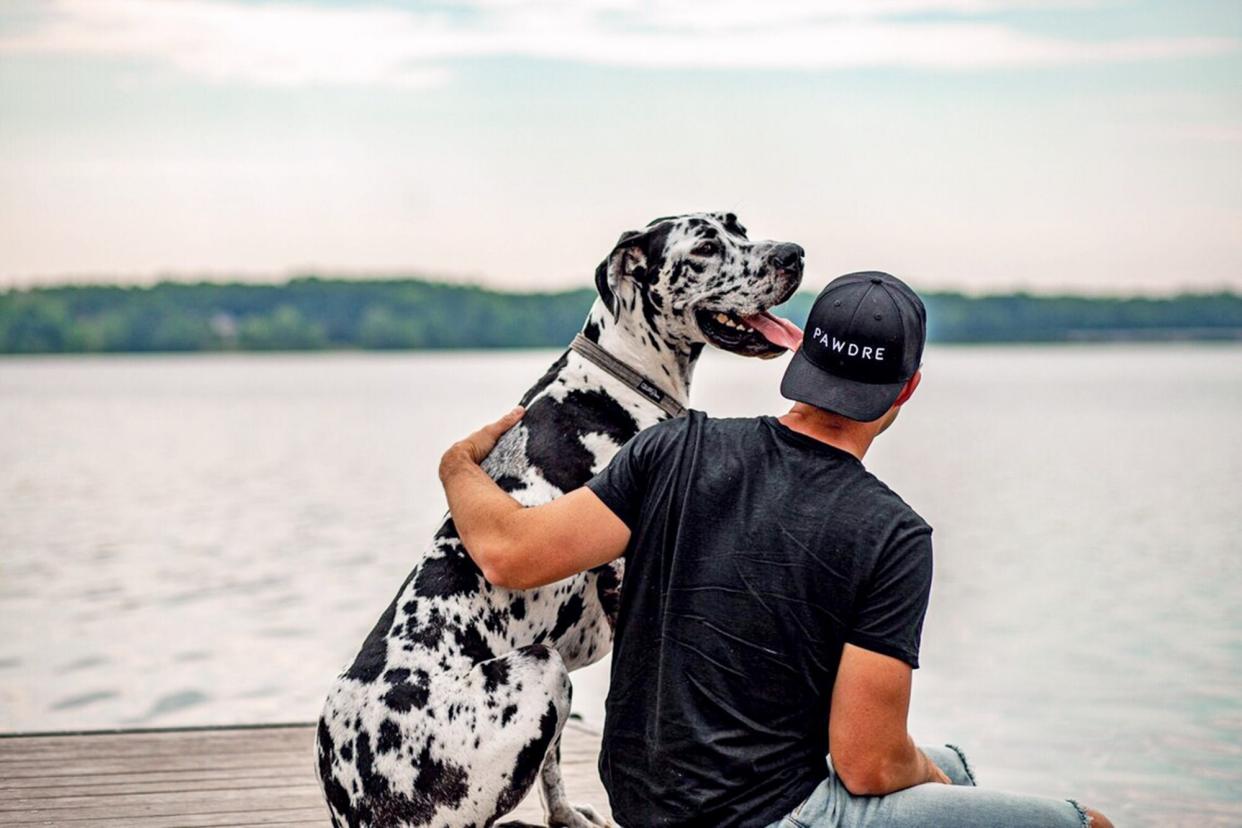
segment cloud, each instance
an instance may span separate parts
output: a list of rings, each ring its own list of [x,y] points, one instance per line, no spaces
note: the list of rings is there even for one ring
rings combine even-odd
[[[1156,131],[1158,133],[1172,138],[1212,144],[1242,144],[1242,124],[1216,124],[1205,123],[1171,126]]]
[[[422,85],[444,79],[446,72],[427,58],[437,56],[430,47],[439,35],[449,33],[444,23],[431,16],[417,16],[393,9],[371,8],[357,11],[287,4],[249,5],[235,2],[142,0],[55,0],[44,5],[44,14],[28,31],[0,36],[0,54],[35,54],[144,61],[173,68],[191,76],[214,82],[234,81],[277,86],[312,84],[365,84]]]
[[[275,86],[318,85],[425,86],[444,82],[452,60],[518,57],[629,67],[663,68],[827,70],[887,66],[942,70],[962,70],[1162,59],[1218,54],[1238,48],[1237,39],[1204,36],[1082,40],[1035,35],[999,21],[1005,11],[1034,4],[1028,0],[768,0],[476,0],[419,7],[300,5],[289,2],[243,3],[236,0],[55,0],[35,6],[29,20],[0,35],[0,54],[61,56],[134,61],[175,70],[200,80]]]

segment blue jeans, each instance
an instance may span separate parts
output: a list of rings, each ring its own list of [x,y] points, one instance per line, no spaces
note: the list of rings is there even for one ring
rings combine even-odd
[[[829,774],[795,810],[768,828],[914,828],[922,826],[953,828],[1089,828],[1089,820],[1082,808],[1074,801],[1006,793],[976,787],[973,773],[961,751],[953,745],[922,748],[929,758],[949,777],[953,784],[923,784],[882,796],[854,796],[843,786],[829,762]]]

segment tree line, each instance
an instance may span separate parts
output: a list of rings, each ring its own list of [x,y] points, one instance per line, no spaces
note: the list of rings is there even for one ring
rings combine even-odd
[[[49,353],[359,349],[428,349],[556,347],[564,345],[580,327],[595,294],[590,288],[548,293],[513,293],[419,279],[348,279],[305,277],[278,284],[162,282],[151,286],[79,285],[0,291],[0,354]],[[1133,297],[1046,296],[1021,293],[975,296],[951,292],[924,293],[931,341],[977,343],[1107,340],[1242,340],[1242,295],[1230,292],[1187,294],[1167,298]],[[802,324],[814,296],[799,293],[777,312]]]

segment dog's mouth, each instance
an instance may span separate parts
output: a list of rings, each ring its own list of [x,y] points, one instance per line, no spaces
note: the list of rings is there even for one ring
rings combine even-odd
[[[697,324],[704,335],[713,346],[741,355],[772,359],[788,350],[796,350],[801,343],[802,331],[798,326],[765,310],[755,314],[743,316],[724,310],[698,309],[695,314]]]

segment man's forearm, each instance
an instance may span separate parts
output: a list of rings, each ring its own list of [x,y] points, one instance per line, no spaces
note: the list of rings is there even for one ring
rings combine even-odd
[[[834,766],[838,776],[847,789],[853,794],[874,796],[885,795],[917,785],[932,782],[949,783],[948,778],[915,744],[907,733],[902,744],[887,749],[876,747],[860,757],[833,752]]]
[[[491,584],[510,589],[529,589],[553,582],[613,560],[622,555],[631,536],[627,525],[586,487],[569,492],[547,503],[525,508],[497,485],[479,465],[507,430],[522,417],[521,406],[451,446],[441,459],[439,473],[457,532],[467,552]]]

